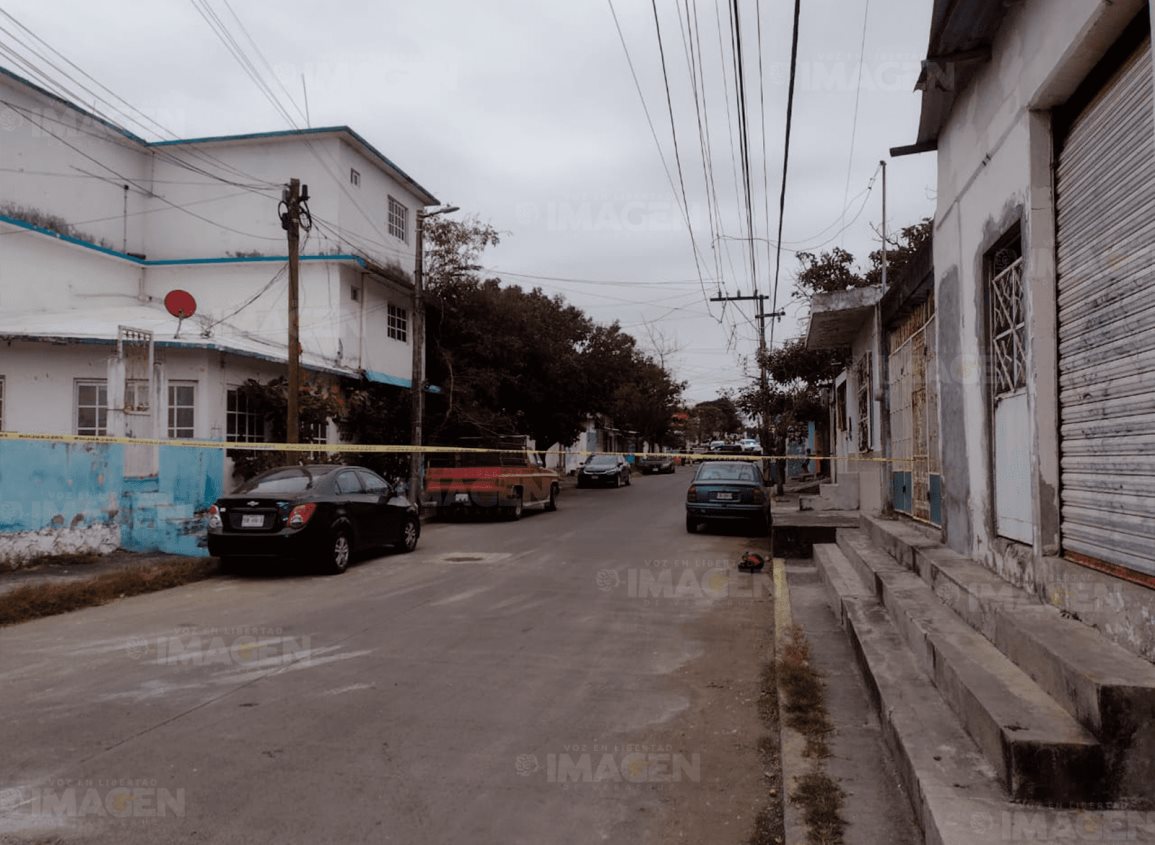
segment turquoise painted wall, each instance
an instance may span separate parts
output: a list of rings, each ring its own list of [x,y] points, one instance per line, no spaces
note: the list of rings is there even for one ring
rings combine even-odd
[[[158,447],[158,473],[147,478],[124,478],[124,446],[112,444],[87,444],[0,440],[0,533],[77,529],[97,523],[119,524],[121,546],[132,551],[203,555],[204,512],[222,492],[224,475],[224,450],[168,446]]]
[[[115,521],[118,516],[123,478],[123,450],[119,445],[97,444],[75,444],[0,440],[0,532],[9,533],[40,530],[46,528],[74,528],[92,523]]]

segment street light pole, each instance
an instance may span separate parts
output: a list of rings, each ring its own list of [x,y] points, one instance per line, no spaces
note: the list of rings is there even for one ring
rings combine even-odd
[[[424,301],[423,259],[424,220],[429,217],[458,210],[456,206],[450,206],[430,212],[417,209],[415,224],[415,253],[412,333],[411,444],[409,494],[414,503],[420,506],[422,494],[423,459],[420,449],[423,445],[423,423],[425,399],[425,324]]]

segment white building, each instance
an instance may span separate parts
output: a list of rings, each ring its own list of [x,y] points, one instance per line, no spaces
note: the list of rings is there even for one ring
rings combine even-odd
[[[250,378],[266,381],[285,374],[287,343],[287,242],[278,211],[283,185],[294,176],[307,186],[313,225],[301,242],[300,321],[303,379],[329,384],[345,377],[409,388],[412,358],[411,305],[415,215],[437,199],[348,126],[150,143],[0,68],[0,431],[46,434],[105,434],[160,438],[244,441],[264,438],[264,422],[250,414],[236,388]],[[34,471],[38,457],[22,453],[33,464],[14,472],[11,450],[0,491],[9,518],[0,510],[0,532],[40,531],[44,507],[30,515],[14,478]],[[134,448],[125,458],[124,476],[166,486],[160,453]],[[193,294],[198,311],[182,323],[164,309],[165,296],[176,289]],[[76,482],[63,470],[38,493],[47,502],[56,484],[75,491]],[[92,515],[81,508],[79,525]]]
[[[974,1],[936,4],[922,84],[922,115],[915,143],[895,154],[937,150],[939,172],[933,237],[945,530],[948,544],[1043,598],[1081,616],[1127,647],[1155,656],[1155,629],[1150,624],[1155,573],[1155,375],[1155,107],[1151,47],[1151,7],[1144,1],[1031,0],[1014,4]]]

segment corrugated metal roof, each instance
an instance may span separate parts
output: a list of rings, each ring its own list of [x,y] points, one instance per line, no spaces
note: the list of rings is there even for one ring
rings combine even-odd
[[[1006,0],[935,0],[926,58],[915,90],[922,90],[922,107],[917,138],[913,146],[892,148],[893,155],[937,149],[938,136],[957,99],[982,65],[989,61],[990,47],[1006,13]]]

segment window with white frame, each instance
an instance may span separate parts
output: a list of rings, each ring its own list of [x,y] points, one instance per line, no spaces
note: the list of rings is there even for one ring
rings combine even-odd
[[[408,208],[393,197],[388,196],[388,230],[389,234],[403,241],[408,243]]]
[[[145,380],[130,380],[125,385],[124,409],[125,413],[148,413],[151,404],[149,400],[149,382]]]
[[[389,338],[405,342],[407,342],[408,330],[408,310],[391,304],[387,304],[387,334]]]
[[[108,404],[107,384],[104,380],[76,381],[75,392],[75,434],[80,435],[91,435],[102,436],[107,434]]]
[[[358,187],[360,186],[361,177],[359,172],[355,169],[351,168],[350,171],[350,182],[353,186]]]
[[[226,441],[231,442],[266,442],[264,416],[254,410],[247,394],[238,389],[229,389],[227,393],[226,414]]]
[[[195,382],[189,383],[173,382],[168,385],[168,438],[173,439],[193,439],[195,435],[195,409],[196,387]]]

